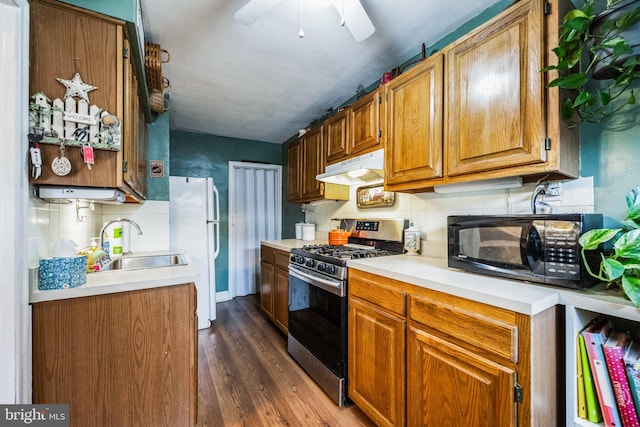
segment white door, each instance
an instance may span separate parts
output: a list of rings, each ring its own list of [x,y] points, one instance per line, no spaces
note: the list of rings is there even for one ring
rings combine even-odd
[[[229,290],[231,297],[248,295],[258,292],[259,273],[260,241],[265,240],[280,240],[282,225],[282,167],[278,165],[270,165],[239,162],[229,162]]]

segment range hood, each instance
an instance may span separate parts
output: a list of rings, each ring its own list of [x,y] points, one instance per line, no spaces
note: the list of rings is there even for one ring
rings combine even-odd
[[[317,175],[315,180],[336,184],[352,186],[359,185],[368,185],[379,184],[384,181],[384,149],[379,150],[348,159],[338,163],[327,165],[325,169],[325,173]]]
[[[125,201],[126,195],[120,190],[112,188],[75,187],[65,186],[41,186],[36,189],[38,198],[45,200],[57,200],[66,199],[71,201],[76,200],[87,200],[100,203],[109,203],[120,204]]]

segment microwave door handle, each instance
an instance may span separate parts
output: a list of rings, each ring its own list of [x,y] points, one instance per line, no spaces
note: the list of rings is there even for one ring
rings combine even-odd
[[[528,231],[524,249],[524,256],[523,258],[532,272],[540,272],[540,269],[544,271],[544,243],[540,232],[540,228],[544,229],[544,224],[540,221],[534,221]]]

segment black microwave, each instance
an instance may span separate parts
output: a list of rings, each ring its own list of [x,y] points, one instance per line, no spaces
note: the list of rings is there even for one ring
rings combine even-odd
[[[484,215],[448,216],[448,266],[471,272],[577,289],[585,288],[596,283],[596,279],[589,275],[582,261],[581,248],[578,242],[579,236],[590,229],[603,228],[603,218],[601,214],[546,214],[542,215]],[[592,271],[598,271],[599,255],[594,251],[590,251],[587,260]]]

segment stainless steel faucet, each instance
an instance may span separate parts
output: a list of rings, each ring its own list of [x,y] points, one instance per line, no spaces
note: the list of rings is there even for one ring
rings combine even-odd
[[[100,249],[104,250],[104,233],[107,227],[112,224],[116,222],[127,222],[133,225],[138,231],[138,235],[142,235],[143,234],[141,229],[139,225],[134,221],[126,218],[119,218],[106,222],[108,223],[105,223],[100,232]]]

